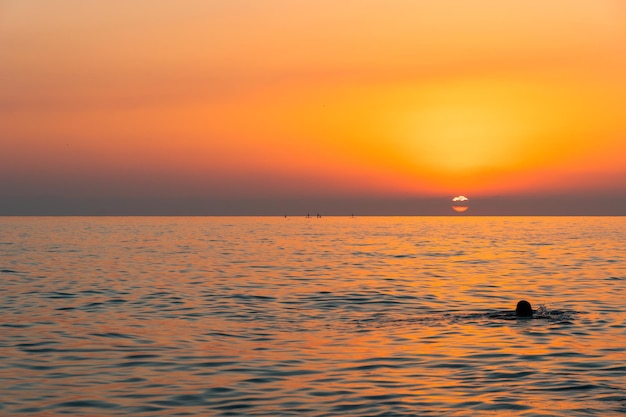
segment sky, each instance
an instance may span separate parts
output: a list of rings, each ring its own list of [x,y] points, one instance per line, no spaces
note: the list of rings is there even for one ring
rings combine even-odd
[[[328,214],[468,215],[581,214],[626,215],[626,2],[619,0],[371,0],[351,1],[317,0],[184,0],[0,0],[0,215],[93,214],[296,215],[321,212]],[[468,196],[470,209],[460,214],[451,209],[453,196]]]

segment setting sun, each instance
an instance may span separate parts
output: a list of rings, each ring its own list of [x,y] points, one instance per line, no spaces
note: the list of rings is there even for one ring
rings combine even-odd
[[[469,206],[469,200],[467,197],[463,196],[457,196],[452,199],[453,205],[452,204],[452,209],[457,212],[464,212],[468,210]]]

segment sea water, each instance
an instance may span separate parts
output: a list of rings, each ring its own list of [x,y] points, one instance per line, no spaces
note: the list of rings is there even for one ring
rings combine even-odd
[[[541,416],[610,416],[626,414],[626,219],[622,217],[336,217],[309,218],[301,217],[100,217],[0,218],[0,416],[124,416],[463,416],[486,415]],[[511,313],[519,299],[529,300],[538,311],[533,318],[517,318]]]

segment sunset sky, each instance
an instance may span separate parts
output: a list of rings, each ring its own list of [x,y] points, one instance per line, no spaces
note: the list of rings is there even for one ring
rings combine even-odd
[[[626,2],[619,0],[387,0],[383,1],[213,0],[0,0],[0,214],[299,214],[320,211],[329,214],[454,214],[449,203],[456,194],[470,197],[469,214],[626,214]]]

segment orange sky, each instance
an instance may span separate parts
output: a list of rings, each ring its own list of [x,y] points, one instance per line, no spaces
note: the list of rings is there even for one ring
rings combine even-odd
[[[0,197],[47,196],[275,197],[296,196],[489,196],[602,192],[624,195],[626,191],[626,4],[620,0],[481,0],[360,1],[160,1],[5,0],[0,2]]]

